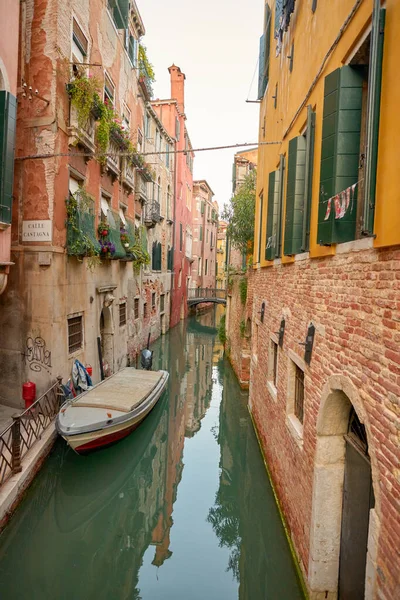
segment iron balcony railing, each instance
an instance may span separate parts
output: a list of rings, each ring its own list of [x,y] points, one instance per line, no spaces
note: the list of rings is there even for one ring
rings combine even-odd
[[[160,202],[153,201],[148,203],[145,207],[145,214],[144,218],[145,224],[151,226],[161,221],[161,217],[160,208]]]
[[[47,428],[55,418],[64,399],[64,395],[61,388],[61,377],[58,377],[56,383],[28,408],[20,414],[13,417],[13,423],[0,433],[0,487],[8,478],[22,470],[22,460],[29,450],[42,435]]]

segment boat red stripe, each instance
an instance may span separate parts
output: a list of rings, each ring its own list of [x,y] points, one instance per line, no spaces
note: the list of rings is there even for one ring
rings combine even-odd
[[[77,447],[75,451],[79,453],[84,452],[106,446],[119,440],[122,439],[131,433],[139,424],[138,422],[132,426],[128,428],[122,430],[116,431],[107,435],[99,437],[87,443]]]

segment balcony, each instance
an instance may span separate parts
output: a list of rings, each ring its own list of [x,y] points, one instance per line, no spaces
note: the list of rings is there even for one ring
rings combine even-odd
[[[135,169],[130,159],[125,156],[122,160],[122,184],[127,188],[132,191],[135,189]]]
[[[84,124],[79,124],[77,109],[71,103],[70,107],[69,132],[69,145],[74,146],[78,145],[82,146],[91,153],[95,153],[95,120],[91,115]]]
[[[139,60],[139,84],[141,88],[145,98],[145,100],[150,101],[153,96],[152,80],[149,74],[145,63],[143,60]]]
[[[120,146],[114,141],[110,139],[107,153],[106,164],[106,169],[110,172],[113,177],[119,177],[120,173],[120,158],[119,154],[121,151]]]
[[[156,202],[157,201],[153,201],[145,205],[144,221],[145,225],[150,228],[154,226],[161,221],[160,208],[160,203]]]
[[[148,202],[147,183],[146,181],[141,175],[139,171],[139,175],[140,176],[136,177],[136,183],[135,190],[136,200],[144,204]]]

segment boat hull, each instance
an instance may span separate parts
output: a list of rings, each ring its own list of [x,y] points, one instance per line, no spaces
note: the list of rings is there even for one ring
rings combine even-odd
[[[147,415],[146,415],[139,421],[124,427],[122,426],[116,427],[112,432],[110,427],[106,430],[88,432],[83,434],[69,436],[63,435],[64,438],[74,451],[80,454],[86,454],[95,450],[106,447],[122,439],[127,436],[137,428]]]
[[[56,420],[56,427],[61,436],[63,437],[73,450],[79,454],[86,454],[93,451],[110,445],[122,439],[127,436],[136,429],[152,410],[164,392],[168,378],[168,373],[162,371],[163,375],[148,399],[140,404],[132,411],[124,415],[120,412],[117,412],[118,417],[109,420],[105,423],[81,426],[77,425],[68,427],[62,422],[61,415],[67,411],[69,406],[73,408],[73,401],[63,406]],[[86,414],[92,413],[86,407]]]

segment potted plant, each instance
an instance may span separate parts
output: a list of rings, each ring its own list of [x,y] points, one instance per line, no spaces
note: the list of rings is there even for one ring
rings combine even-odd
[[[100,247],[101,245],[100,253],[100,257],[106,259],[108,259],[112,257],[115,252],[115,246],[113,242],[107,240],[105,241],[100,241]]]
[[[122,227],[120,229],[120,236],[121,242],[124,248],[129,248],[130,244],[130,242],[128,234],[126,230]]]
[[[104,221],[100,221],[99,225],[98,226],[98,236],[99,234],[100,238],[104,238],[108,236],[110,231],[110,228],[108,223]]]

